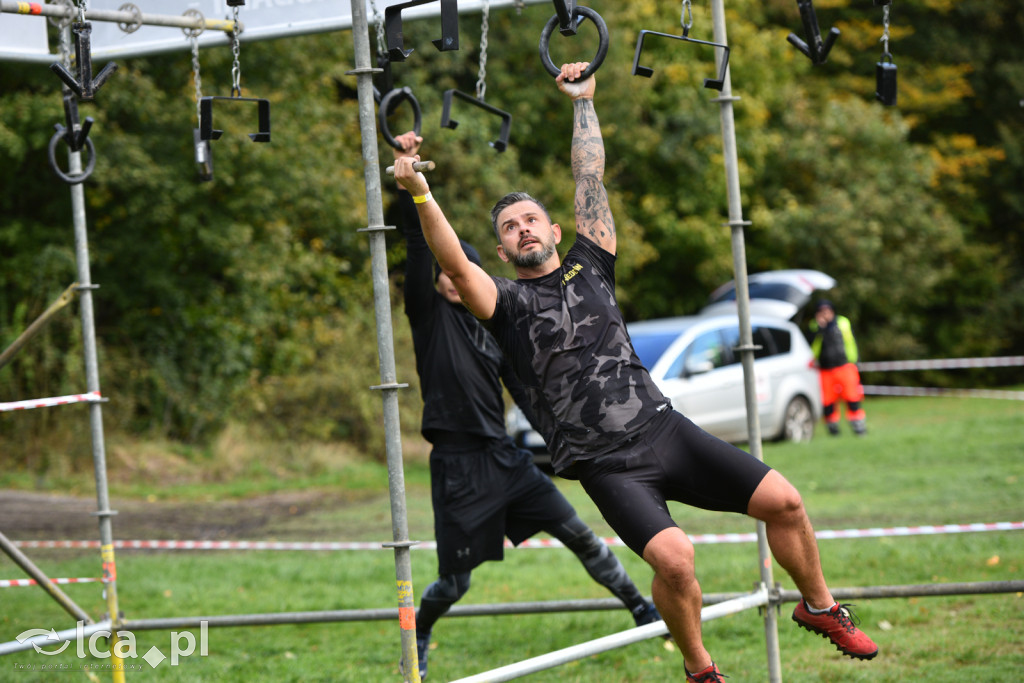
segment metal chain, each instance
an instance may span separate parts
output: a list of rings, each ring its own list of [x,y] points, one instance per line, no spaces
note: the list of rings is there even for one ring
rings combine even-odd
[[[59,49],[61,62],[65,67],[70,69],[71,63],[71,52],[70,48],[68,24],[65,24],[59,28]]]
[[[370,0],[370,4],[376,24],[376,31],[377,53],[378,56],[383,55],[387,53],[385,42],[385,32],[383,20],[383,16],[379,11],[374,0]]]
[[[233,6],[233,23],[231,40],[233,57],[232,72],[232,96],[237,97],[241,95],[240,79],[241,77],[239,33],[239,6]]]
[[[681,25],[683,29],[683,35],[688,36],[689,31],[693,24],[693,13],[692,11],[691,0],[683,0],[681,14]]]
[[[79,23],[85,23],[85,15],[88,9],[88,0],[79,0],[78,3],[79,20],[78,18]]]
[[[201,119],[201,112],[202,86],[200,70],[198,38],[192,35],[191,39],[192,61],[193,76],[195,88],[195,96],[197,115],[197,121]]]
[[[885,5],[883,8],[883,34],[880,40],[883,44],[883,56],[891,56],[889,49],[889,41],[890,37],[889,33],[890,23],[890,5]]]
[[[484,0],[482,12],[479,70],[476,85],[476,95],[477,99],[483,101],[485,96],[486,88],[486,69],[489,27],[489,0]]]

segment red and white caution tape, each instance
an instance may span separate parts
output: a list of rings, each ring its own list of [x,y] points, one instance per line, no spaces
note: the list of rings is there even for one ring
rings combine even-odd
[[[220,541],[125,540],[113,542],[116,549],[202,550],[342,551],[347,550],[376,550],[385,549],[381,542],[276,542]],[[1015,531],[1024,530],[1024,521],[1010,522],[958,524],[927,526],[908,526],[845,530],[820,531],[815,534],[818,539],[832,539],[911,536],[996,531]],[[15,546],[22,548],[68,549],[97,548],[101,545],[99,541],[14,541]],[[696,544],[718,544],[756,542],[756,533],[743,533],[690,535],[691,541]],[[531,549],[564,547],[558,540],[546,538],[526,540],[517,547]],[[612,537],[601,539],[609,546],[625,547],[620,539]],[[419,549],[436,549],[436,542],[424,541],[413,547]],[[510,542],[506,541],[506,547],[512,547]]]
[[[1006,356],[1002,357],[915,360],[885,361],[879,362],[864,362],[857,364],[860,372],[922,370],[929,369],[949,369],[995,367],[1008,367],[1024,365],[1024,356]]]
[[[14,579],[12,580],[0,580],[0,588],[32,586],[37,585],[37,581],[33,579]],[[55,584],[72,584],[83,583],[102,582],[101,578],[51,578],[50,581]]]
[[[863,385],[864,394],[873,395],[896,396],[937,397],[960,397],[983,398],[1013,400],[1024,400],[1024,391],[995,390],[983,389],[965,389],[943,388]]]
[[[43,407],[48,407],[83,402],[100,402],[103,400],[99,391],[82,394],[78,394],[49,398],[0,403],[0,412],[31,409]]]

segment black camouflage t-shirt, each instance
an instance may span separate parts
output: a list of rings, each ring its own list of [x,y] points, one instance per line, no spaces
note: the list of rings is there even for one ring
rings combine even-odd
[[[637,434],[647,422],[670,405],[636,356],[615,298],[614,266],[616,257],[580,234],[558,270],[540,278],[515,280],[493,277],[498,290],[497,310],[488,324],[530,396],[540,431],[548,446],[555,471],[560,472],[576,461],[592,458],[612,450]]]

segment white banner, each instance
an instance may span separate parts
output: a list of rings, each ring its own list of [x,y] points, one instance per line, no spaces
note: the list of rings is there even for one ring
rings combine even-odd
[[[291,36],[350,30],[352,25],[352,0],[248,0],[239,10],[239,21],[243,27],[241,41],[273,39]],[[93,20],[86,13],[91,25],[92,61],[101,62],[117,59],[190,49],[190,40],[181,28],[144,24],[127,33],[118,22]],[[205,19],[222,21],[233,18],[233,9],[223,0],[135,0],[134,4],[144,16],[180,16],[191,10],[200,12]],[[366,15],[369,26],[376,26],[378,16],[382,21],[386,7],[405,4],[410,0],[363,0],[366,4]],[[434,1],[404,9],[401,18],[413,20],[440,16],[441,2]],[[208,30],[197,38],[201,47],[227,45],[230,37],[222,31]],[[90,0],[88,11],[123,12],[124,0]],[[7,40],[0,40],[0,59],[22,58],[26,61],[40,61],[26,50],[10,49]],[[479,13],[485,4],[485,0],[457,0],[458,13]],[[508,8],[521,4],[537,4],[551,0],[489,0],[490,9]],[[32,17],[32,21],[42,25],[43,17]],[[4,14],[0,26],[12,15]]]
[[[28,55],[49,55],[46,19],[38,16],[26,16],[3,13],[0,17],[0,44],[5,51],[22,52]]]

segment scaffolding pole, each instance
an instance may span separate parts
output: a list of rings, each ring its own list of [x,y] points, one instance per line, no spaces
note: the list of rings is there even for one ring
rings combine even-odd
[[[84,18],[88,21],[114,22],[128,26],[148,25],[187,29],[196,31],[213,30],[231,33],[234,27],[234,20],[206,19],[200,15],[171,15],[149,14],[138,11],[87,9],[84,13]],[[3,0],[0,3],[0,12],[25,15],[35,15],[72,20],[77,19],[79,15],[78,9],[72,5],[60,5]],[[240,33],[244,26],[239,22]]]
[[[381,70],[372,67],[367,18],[364,0],[351,0],[353,38],[356,68],[348,73],[356,75],[368,219],[368,227],[362,230],[369,235],[377,338],[381,384],[372,388],[381,391],[383,405],[393,541],[383,545],[394,548],[401,639],[402,661],[408,663],[403,672],[407,682],[420,683],[415,633],[415,606],[411,567],[410,549],[416,542],[409,542],[398,399],[398,390],[409,385],[396,383],[396,375],[389,284],[384,233],[391,228],[383,224],[381,174],[377,150],[377,132],[372,77]]]
[[[730,228],[740,337],[738,348],[743,368],[749,447],[752,455],[763,461],[754,364],[756,347],[753,343],[745,250],[744,226],[748,224],[743,218],[736,146],[733,103],[737,98],[731,94],[731,71],[726,68],[721,93],[714,101],[719,103],[728,203],[728,224]],[[781,662],[778,635],[778,611],[770,608],[764,610],[766,645],[770,683],[781,683]],[[756,528],[761,584],[768,586],[774,585],[771,555],[764,522],[756,521]],[[724,0],[711,0],[714,42],[727,45],[727,39]],[[715,50],[716,65],[720,72],[725,51]]]
[[[104,590],[112,633],[109,642],[113,680],[117,683],[124,682],[123,659],[117,655],[118,631],[120,616],[117,591],[115,550],[113,544],[112,517],[118,513],[110,509],[102,415],[102,402],[90,402],[89,412],[97,503],[96,517],[98,517]],[[87,391],[100,393],[100,386],[92,291],[97,287],[92,284],[88,244],[87,225],[83,183],[70,185],[80,309]],[[69,173],[77,175],[82,173],[81,152],[70,150],[69,155]],[[70,33],[70,27],[64,27],[64,31]]]
[[[506,681],[550,668],[654,637],[662,636],[668,633],[667,627],[663,621],[658,621],[560,650],[461,679],[453,683],[490,683],[500,681]],[[763,585],[757,591],[702,609],[700,621],[704,622],[755,607],[767,605],[769,601],[769,592]]]

